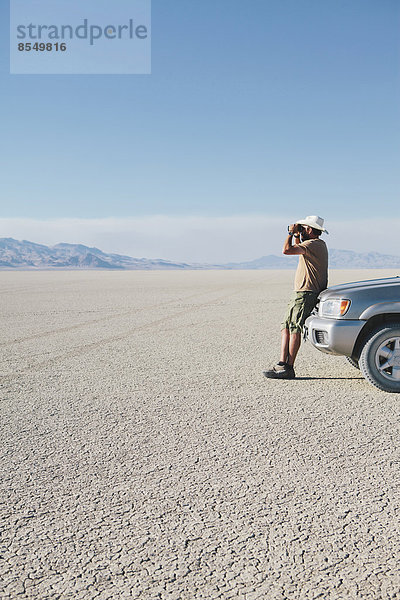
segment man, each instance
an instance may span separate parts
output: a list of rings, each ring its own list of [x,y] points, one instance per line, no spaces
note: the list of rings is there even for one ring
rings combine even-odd
[[[270,370],[263,372],[267,378],[282,379],[291,379],[295,378],[294,364],[301,342],[302,330],[306,319],[311,313],[316,304],[319,293],[327,287],[328,267],[328,252],[325,242],[319,238],[323,232],[328,233],[324,227],[324,220],[317,216],[309,216],[304,219],[288,226],[288,234],[283,247],[283,255],[299,255],[299,261],[295,277],[294,293],[288,305],[281,332],[281,353],[279,362]]]

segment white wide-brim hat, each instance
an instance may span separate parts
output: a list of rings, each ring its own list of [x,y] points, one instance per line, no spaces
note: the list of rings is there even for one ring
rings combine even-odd
[[[307,226],[320,230],[328,234],[329,232],[323,227],[324,223],[324,219],[318,216],[314,215],[310,216],[305,217],[305,219],[297,221],[296,224]]]

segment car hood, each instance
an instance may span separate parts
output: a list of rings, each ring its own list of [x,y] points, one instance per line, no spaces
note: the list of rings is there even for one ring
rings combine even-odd
[[[400,287],[400,276],[388,278],[360,281],[342,284],[330,287],[320,293],[320,299],[326,299],[329,297],[337,297],[354,292],[360,292],[364,290],[366,291],[371,288],[380,288],[389,286]]]

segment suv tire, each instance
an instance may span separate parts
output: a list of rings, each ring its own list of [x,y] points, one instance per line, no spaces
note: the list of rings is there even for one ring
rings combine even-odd
[[[355,368],[357,369],[361,369],[360,368],[358,361],[348,356],[346,356],[347,361]]]
[[[386,392],[400,393],[400,323],[389,323],[382,327],[373,331],[367,339],[362,350],[359,361],[360,369],[364,377],[377,388]]]

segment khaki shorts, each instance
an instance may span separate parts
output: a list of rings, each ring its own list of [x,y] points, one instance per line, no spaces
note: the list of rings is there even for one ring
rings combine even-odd
[[[310,291],[304,291],[302,292],[294,292],[294,293],[289,302],[284,319],[281,325],[281,329],[289,329],[290,333],[302,332],[305,321],[311,313],[317,302],[318,294]]]

